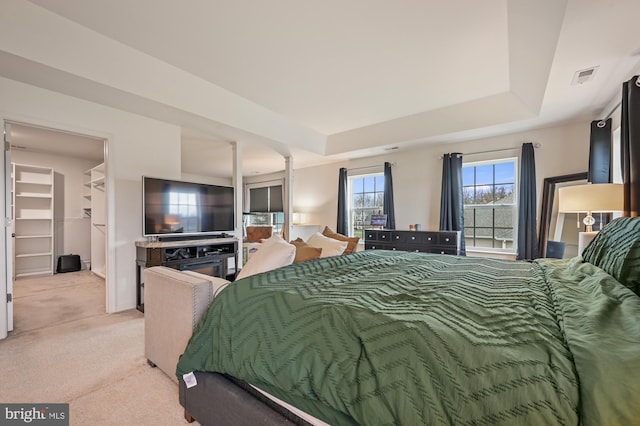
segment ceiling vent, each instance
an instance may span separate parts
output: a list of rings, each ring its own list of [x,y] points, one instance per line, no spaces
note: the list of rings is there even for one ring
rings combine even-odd
[[[571,84],[573,85],[582,84],[591,81],[595,76],[597,70],[598,70],[599,66],[595,66],[587,69],[580,70],[575,73]]]

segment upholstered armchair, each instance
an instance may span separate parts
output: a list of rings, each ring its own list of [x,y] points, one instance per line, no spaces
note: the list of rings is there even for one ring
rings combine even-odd
[[[243,242],[249,242],[260,243],[263,239],[267,239],[271,237],[273,232],[273,226],[246,226],[246,236]]]

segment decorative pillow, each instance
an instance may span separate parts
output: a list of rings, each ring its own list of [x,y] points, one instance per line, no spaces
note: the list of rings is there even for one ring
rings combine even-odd
[[[350,254],[355,252],[360,238],[358,237],[348,237],[341,234],[335,232],[327,226],[323,230],[322,234],[327,237],[342,241],[347,241],[348,243],[346,248],[342,254]]]
[[[295,257],[293,263],[298,263],[318,258],[321,257],[322,249],[311,246],[306,243],[300,238],[290,242],[290,243],[296,246],[296,250]]]
[[[321,258],[341,255],[345,250],[348,244],[348,241],[342,241],[324,236],[324,235],[319,232],[316,232],[308,239],[307,244],[314,247],[322,249]]]
[[[279,234],[274,234],[271,238],[267,239],[258,250],[250,257],[237,276],[236,280],[260,273],[269,271],[281,267],[289,265],[293,262],[296,252],[296,247],[284,241]]]
[[[587,246],[582,254],[583,260],[599,267],[640,296],[640,217],[622,217],[614,220],[604,227]]]

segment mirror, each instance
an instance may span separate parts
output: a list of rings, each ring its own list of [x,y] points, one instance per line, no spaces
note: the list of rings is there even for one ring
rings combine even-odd
[[[564,258],[573,257],[577,255],[577,250],[578,234],[581,229],[577,225],[577,221],[582,219],[578,215],[572,214],[563,214],[558,212],[558,189],[563,186],[586,184],[587,180],[587,172],[580,172],[580,173],[544,178],[539,231],[538,239],[539,243],[539,257],[546,257],[548,240],[559,241],[566,243]]]

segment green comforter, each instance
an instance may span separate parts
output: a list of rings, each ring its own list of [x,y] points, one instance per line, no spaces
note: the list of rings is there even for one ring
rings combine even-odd
[[[566,260],[541,260],[532,263],[402,252],[368,251],[351,255],[308,261],[234,282],[217,297],[198,326],[177,367],[178,378],[189,371],[213,371],[225,373],[248,382],[333,425],[427,425],[561,424],[610,425],[633,424],[640,421],[640,298],[598,268],[577,258]]]

